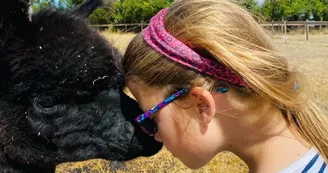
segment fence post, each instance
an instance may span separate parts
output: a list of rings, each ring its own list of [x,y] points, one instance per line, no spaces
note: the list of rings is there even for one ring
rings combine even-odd
[[[271,32],[273,32],[271,34],[272,38],[275,37],[273,36],[275,32],[274,29],[274,20],[272,20]]]
[[[127,31],[127,24],[123,25],[125,26],[125,34]]]
[[[309,32],[308,19],[307,19],[305,25],[306,35],[306,39],[308,42],[309,38]]]
[[[304,30],[304,35],[306,35],[306,21],[304,21],[304,25],[303,32]]]
[[[141,25],[140,23],[141,28],[141,32],[143,29],[143,23],[144,23],[142,19],[141,21]]]
[[[322,25],[323,17],[321,17],[320,22],[319,32],[321,35],[322,31]]]
[[[284,34],[285,44],[287,41],[287,22],[288,21],[284,20]]]
[[[281,31],[283,34],[284,30],[283,32],[284,26],[283,24],[279,25],[281,26]],[[284,19],[282,16],[282,21],[283,23]]]

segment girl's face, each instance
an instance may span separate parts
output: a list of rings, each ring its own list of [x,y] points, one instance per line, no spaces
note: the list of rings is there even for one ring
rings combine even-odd
[[[223,145],[224,140],[220,139],[221,131],[217,123],[214,119],[214,114],[208,112],[207,109],[214,109],[207,107],[210,105],[203,104],[205,98],[200,99],[192,95],[192,91],[191,90],[188,97],[181,100],[176,100],[161,109],[151,116],[157,124],[158,130],[154,137],[157,141],[162,142],[165,146],[173,155],[179,159],[188,167],[194,169],[200,168],[210,161],[217,153],[218,145]],[[165,99],[162,95],[162,89],[149,87],[141,83],[132,82],[128,82],[128,87],[138,102],[143,111],[147,111]],[[213,107],[213,105],[209,107]]]

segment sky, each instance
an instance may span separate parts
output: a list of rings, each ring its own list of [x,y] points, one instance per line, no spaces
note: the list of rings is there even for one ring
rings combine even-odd
[[[260,4],[264,2],[264,0],[255,0],[260,3]]]

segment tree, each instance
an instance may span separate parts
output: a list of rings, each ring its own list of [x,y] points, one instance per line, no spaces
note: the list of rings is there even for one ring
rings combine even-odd
[[[258,0],[235,0],[234,2],[238,4],[257,16],[262,16],[264,19],[269,21],[274,20],[307,20],[305,19],[318,20],[323,19],[328,21],[328,0],[264,0],[264,2],[259,5]],[[146,22],[161,9],[169,6],[174,0],[114,0],[114,2],[109,6],[95,10],[93,14],[88,17],[89,21],[94,24],[121,23],[138,23],[142,21]],[[64,8],[76,6],[85,0],[35,0],[33,4],[33,9],[37,10],[42,7],[54,6],[57,8]]]
[[[142,21],[147,21],[161,9],[169,6],[173,1],[174,0],[119,0],[114,3],[114,8],[115,12],[114,19],[115,23],[133,23]]]
[[[315,20],[320,20],[321,17],[326,18],[328,18],[327,14],[328,12],[328,0],[305,0],[307,1],[301,0],[266,0],[260,8],[261,10],[261,14],[268,20],[279,20],[283,19],[288,20],[304,20],[308,19]]]
[[[255,14],[260,12],[260,6],[257,1],[258,0],[236,0],[236,3],[241,6],[245,8],[252,13],[256,13]]]
[[[313,19],[316,20],[321,20],[319,19],[324,18],[326,13],[327,13],[328,7],[328,0],[315,0],[313,7],[311,10],[313,15]],[[326,16],[327,18],[327,15]]]
[[[161,9],[166,7],[170,5],[174,0],[117,0],[112,4],[113,8],[108,8],[108,7],[96,9],[93,14],[88,18],[91,23],[103,24],[108,23],[138,23],[141,21],[147,21]],[[85,0],[36,0],[33,4],[33,9],[36,10],[42,7],[46,7],[53,6],[60,8],[72,7],[77,5],[83,2]]]

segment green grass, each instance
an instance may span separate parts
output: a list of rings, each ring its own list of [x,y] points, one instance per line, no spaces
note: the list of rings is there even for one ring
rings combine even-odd
[[[248,171],[246,165],[236,156],[229,152],[220,153],[206,166],[199,170],[191,170],[187,168],[175,158],[164,148],[161,152],[149,158],[139,158],[122,164],[114,162],[109,162],[104,160],[98,159],[81,162],[60,164],[57,168],[57,173],[89,172],[100,173],[104,172],[131,173],[141,173],[145,172],[150,173],[161,172],[166,173],[208,173],[244,173]],[[305,76],[308,82],[313,88],[315,98],[321,105],[326,106],[328,105],[328,69],[328,35],[310,35],[310,41],[305,41],[305,36],[301,35],[288,36],[287,44],[278,36],[274,36],[274,41],[279,51],[287,55],[292,68],[297,67]],[[102,34],[122,52],[124,52],[129,42],[133,37],[133,34],[116,34],[103,32]]]

